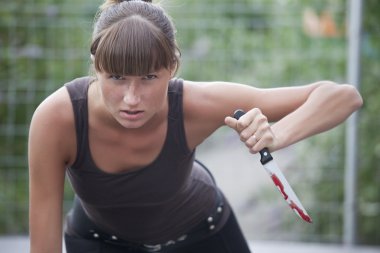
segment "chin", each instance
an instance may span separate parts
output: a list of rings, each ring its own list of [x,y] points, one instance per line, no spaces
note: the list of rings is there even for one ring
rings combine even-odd
[[[141,128],[144,124],[141,122],[119,122],[119,123],[123,128],[128,129],[136,129]]]

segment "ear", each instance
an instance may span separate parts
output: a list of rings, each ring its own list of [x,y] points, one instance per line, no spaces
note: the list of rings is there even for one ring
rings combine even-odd
[[[178,68],[178,63],[173,64],[175,65],[170,69],[170,74],[172,78],[174,77],[177,72]]]

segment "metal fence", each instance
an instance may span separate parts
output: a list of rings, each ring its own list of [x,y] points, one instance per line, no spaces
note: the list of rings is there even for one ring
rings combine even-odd
[[[345,80],[346,48],[345,25],[346,5],[344,0],[330,1],[312,0],[308,1],[264,0],[242,0],[230,1],[218,0],[194,1],[164,0],[162,4],[173,18],[177,28],[178,43],[182,51],[182,64],[178,75],[186,79],[199,80],[221,80],[241,82],[262,87],[303,84],[322,79],[329,79],[341,82]],[[0,12],[0,173],[0,234],[20,234],[27,233],[28,216],[28,189],[27,144],[28,126],[35,107],[50,93],[75,77],[87,75],[89,65],[89,44],[93,17],[101,1],[79,0],[56,1],[52,0],[19,0],[2,2]],[[323,183],[332,189],[331,201],[321,208],[308,202],[316,213],[321,213],[330,223],[324,230],[318,230],[318,225],[305,229],[297,225],[295,226],[285,218],[278,224],[269,224],[268,228],[259,233],[248,234],[253,237],[283,239],[330,242],[340,242],[342,238],[342,196],[339,190],[334,194],[334,186],[342,184],[342,180],[333,171],[325,177],[330,179]],[[231,133],[222,130],[218,135],[222,141],[210,141],[201,151],[203,156],[217,147],[220,152],[229,152]],[[245,209],[237,205],[237,215],[243,217],[247,206],[259,210],[256,216],[251,214],[251,219],[260,220],[259,216],[273,209],[277,200],[261,203],[259,208],[244,202]],[[297,156],[298,152],[292,149],[285,151],[284,160]],[[71,191],[68,185],[66,193],[66,211],[70,204]],[[245,224],[262,224],[242,218],[244,229],[249,230]],[[253,200],[256,193],[246,192],[246,200]],[[337,138],[336,146],[343,147],[342,139]],[[308,181],[304,184],[304,189],[312,181]],[[340,130],[336,130],[333,135],[339,135]],[[272,196],[265,189],[264,195]],[[306,176],[309,180],[314,174]],[[312,193],[305,193],[308,197]]]

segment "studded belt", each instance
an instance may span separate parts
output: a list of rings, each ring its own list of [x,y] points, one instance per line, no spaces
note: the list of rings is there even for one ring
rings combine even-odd
[[[225,208],[222,196],[218,189],[218,204],[212,213],[204,220],[194,228],[187,233],[161,244],[142,244],[126,241],[119,238],[115,235],[111,235],[98,230],[90,230],[86,237],[93,239],[102,241],[110,244],[127,247],[127,248],[136,249],[140,250],[144,252],[164,252],[166,251],[182,245],[186,242],[190,242],[195,241],[205,236],[215,230],[218,223],[221,220],[224,209]]]

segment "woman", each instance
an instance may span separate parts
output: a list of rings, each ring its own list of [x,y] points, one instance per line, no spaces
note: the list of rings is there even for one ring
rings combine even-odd
[[[30,236],[32,253],[61,252],[63,235],[62,208],[64,181],[66,172],[76,194],[73,208],[67,216],[64,233],[67,252],[177,252],[186,253],[219,252],[250,252],[231,208],[206,168],[194,158],[196,147],[221,126],[226,125],[237,131],[251,153],[255,153],[265,147],[275,151],[308,137],[335,127],[361,106],[362,100],[357,91],[350,85],[338,85],[332,82],[322,81],[299,87],[260,89],[236,83],[218,82],[195,82],[174,78],[179,62],[179,51],[176,44],[173,25],[163,9],[149,1],[117,1],[107,0],[102,6],[95,23],[91,48],[94,76],[78,78],[68,83],[43,101],[35,111],[30,128],[29,147],[30,181]],[[237,120],[229,116],[238,108],[245,110],[246,114]]]

